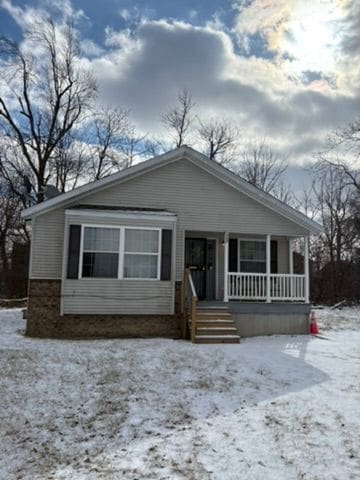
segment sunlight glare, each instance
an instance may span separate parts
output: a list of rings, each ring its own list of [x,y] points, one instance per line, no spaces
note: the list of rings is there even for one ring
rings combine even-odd
[[[330,8],[323,4],[313,4],[305,2],[303,5],[301,2],[294,12],[284,33],[282,49],[290,58],[289,67],[297,72],[310,71],[328,73],[332,71],[334,67],[336,49],[338,40],[336,34],[336,20],[339,18],[340,12],[336,7]]]

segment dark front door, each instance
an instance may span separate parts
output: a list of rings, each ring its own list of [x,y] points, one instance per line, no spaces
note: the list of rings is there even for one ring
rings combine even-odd
[[[210,300],[215,298],[215,268],[216,246],[216,241],[199,238],[186,238],[185,243],[185,267],[190,268],[192,277],[198,298],[201,300],[206,299]]]

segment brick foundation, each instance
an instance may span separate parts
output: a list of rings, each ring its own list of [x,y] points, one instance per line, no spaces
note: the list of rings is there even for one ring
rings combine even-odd
[[[175,286],[175,315],[60,315],[61,280],[30,280],[29,284],[26,334],[30,336],[53,338],[79,338],[104,337],[108,338],[125,337],[159,337],[180,338],[179,319],[179,310],[181,287],[181,282],[177,282]]]

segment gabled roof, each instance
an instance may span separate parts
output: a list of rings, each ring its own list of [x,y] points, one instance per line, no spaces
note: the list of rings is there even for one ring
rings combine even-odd
[[[122,183],[144,174],[165,165],[181,159],[186,159],[254,200],[283,216],[313,233],[318,233],[322,231],[322,226],[298,211],[275,198],[271,195],[254,186],[239,176],[197,151],[187,146],[183,146],[161,155],[152,158],[129,168],[96,181],[87,184],[26,209],[22,213],[22,217],[28,219],[81,199],[88,195],[100,191],[117,183]]]

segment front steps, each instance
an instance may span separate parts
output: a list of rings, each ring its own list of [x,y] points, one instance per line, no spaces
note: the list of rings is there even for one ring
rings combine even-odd
[[[226,307],[219,307],[207,308],[198,306],[196,312],[196,322],[195,343],[208,344],[219,344],[224,343],[228,344],[239,343],[240,339],[237,329],[231,315]],[[191,320],[190,322],[190,330],[191,328]]]

